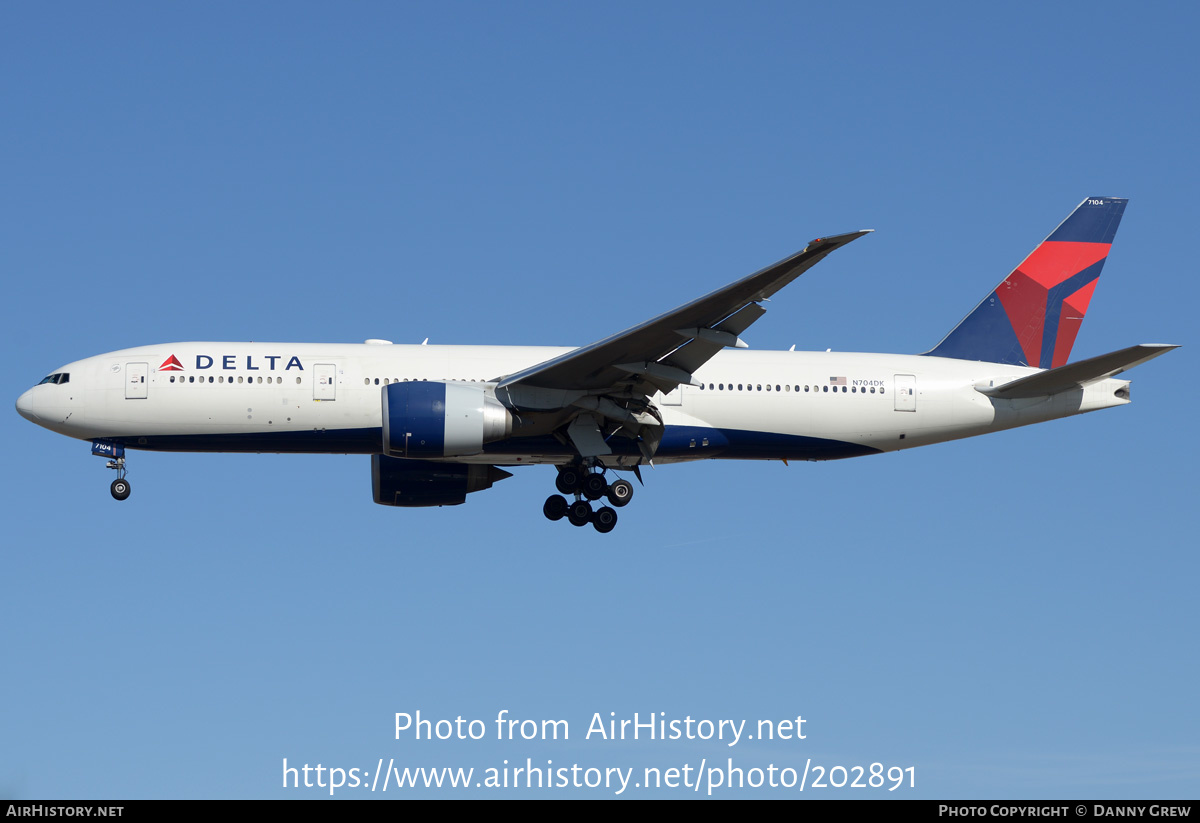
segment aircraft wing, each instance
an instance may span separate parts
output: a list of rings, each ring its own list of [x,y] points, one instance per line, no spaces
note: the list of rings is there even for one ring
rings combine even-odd
[[[571,391],[597,391],[642,380],[665,393],[684,383],[693,384],[692,372],[726,346],[745,347],[737,337],[766,311],[759,304],[796,279],[831,252],[870,232],[866,230],[812,240],[802,251],[716,291],[624,331],[501,379],[498,388],[521,387]]]

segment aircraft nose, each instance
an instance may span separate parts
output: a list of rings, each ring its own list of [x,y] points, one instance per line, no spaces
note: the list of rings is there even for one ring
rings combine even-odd
[[[31,389],[23,393],[18,399],[16,403],[16,408],[19,414],[25,418],[33,422],[38,422],[38,417],[34,411],[33,390]]]

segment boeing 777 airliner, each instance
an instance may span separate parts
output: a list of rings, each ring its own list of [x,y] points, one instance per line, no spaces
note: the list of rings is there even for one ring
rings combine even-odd
[[[740,336],[767,310],[761,304],[829,254],[868,231],[819,238],[791,257],[653,319],[582,348],[400,345],[377,339],[359,345],[191,342],[145,346],[99,355],[62,366],[19,397],[16,409],[26,418],[57,433],[85,440],[118,472],[110,493],[119,501],[130,496],[124,449],[179,451],[355,453],[370,455],[374,502],[392,506],[453,506],[511,474],[502,468],[545,463],[557,466],[557,490],[543,505],[545,517],[610,532],[635,489],[627,479],[609,480],[608,472],[639,471],[641,464],[711,459],[827,460],[888,452],[992,432],[1129,403],[1129,382],[1115,376],[1176,346],[1147,343],[1069,364],[1069,356],[1127,202],[1116,197],[1087,198],[935,347],[918,355],[748,350]]]

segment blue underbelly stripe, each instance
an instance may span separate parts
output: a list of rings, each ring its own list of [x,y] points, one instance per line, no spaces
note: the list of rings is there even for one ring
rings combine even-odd
[[[716,429],[704,427],[668,426],[656,455],[662,458],[731,459],[780,459],[813,460],[837,459],[880,453],[879,449],[864,445],[815,437],[731,429]],[[190,452],[238,452],[375,454],[381,451],[383,431],[379,428],[178,435],[157,435],[104,438],[132,449]],[[554,438],[547,437],[517,438],[485,444],[484,453],[505,454],[520,453],[553,456],[569,456],[575,452]],[[615,454],[635,456],[639,453],[635,443],[628,438],[614,437],[608,441]]]

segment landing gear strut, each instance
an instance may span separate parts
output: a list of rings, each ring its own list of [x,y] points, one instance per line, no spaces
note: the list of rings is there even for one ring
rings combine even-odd
[[[591,503],[606,497],[613,507],[624,507],[632,498],[634,487],[626,480],[618,480],[611,484],[607,483],[601,471],[589,472],[578,466],[567,466],[559,470],[556,486],[561,495],[552,495],[544,502],[543,513],[551,522],[565,518],[574,526],[581,527],[589,523],[600,533],[608,533],[615,528],[618,517],[614,508],[604,506],[593,512]],[[563,495],[574,495],[574,502],[570,502]]]

